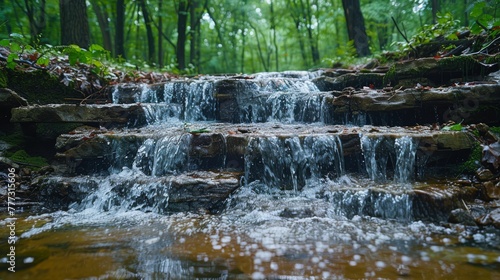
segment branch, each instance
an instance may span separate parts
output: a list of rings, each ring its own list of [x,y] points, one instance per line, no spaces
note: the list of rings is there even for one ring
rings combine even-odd
[[[36,60],[35,62],[27,60],[15,59],[13,61],[19,64],[25,64],[36,69],[43,70],[47,71],[47,69],[43,67],[36,65]],[[1,54],[0,55],[0,60],[7,61],[7,57],[6,57]]]
[[[413,47],[407,38],[404,34],[400,29],[396,21],[392,15],[391,18],[393,21],[398,31],[402,36],[408,44],[413,51],[414,51],[417,56],[418,54],[417,50]]]

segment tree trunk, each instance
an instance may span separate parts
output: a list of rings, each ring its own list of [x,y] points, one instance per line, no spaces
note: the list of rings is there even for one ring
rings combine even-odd
[[[178,69],[182,70],[186,68],[185,57],[185,46],[187,37],[186,35],[189,6],[189,0],[179,0],[178,13],[177,30],[178,36],[176,50],[176,54],[178,66]]]
[[[160,70],[163,66],[163,40],[162,36],[163,24],[163,17],[161,16],[162,10],[162,6],[163,0],[159,0],[158,3],[158,13],[160,13],[158,24],[158,65]]]
[[[61,41],[62,45],[66,45],[73,44],[77,45],[83,48],[88,48],[90,44],[90,35],[87,14],[86,0],[60,0],[59,3],[60,10],[61,32]]]
[[[106,50],[113,51],[112,44],[111,33],[109,24],[108,19],[109,17],[105,6],[104,9],[101,8],[102,2],[101,2],[97,0],[91,0],[90,2],[95,13],[98,21],[103,40],[103,46]]]
[[[196,70],[199,72],[200,62],[201,32],[201,25],[200,23],[203,12],[204,11],[199,9],[203,6],[200,5],[200,0],[192,0],[190,7],[190,38],[191,36],[190,45],[190,63],[195,66]]]
[[[140,3],[143,16],[146,27],[147,38],[148,44],[148,61],[150,62],[154,62],[155,52],[155,42],[152,29],[152,23],[151,18],[149,14],[145,0],[140,0]]]
[[[42,34],[46,26],[46,14],[45,10],[46,4],[46,0],[36,1],[30,1],[24,0],[22,4],[20,1],[13,1],[13,3],[21,9],[23,13],[27,16],[29,24],[31,40],[31,43],[37,43],[39,39],[40,34]]]
[[[369,47],[368,38],[365,28],[364,19],[361,11],[360,4],[360,0],[342,0],[343,7],[346,20],[349,39],[350,40],[354,41],[354,45],[356,49],[357,53],[359,57],[367,56],[371,54]]]
[[[437,22],[437,13],[438,13],[440,9],[439,4],[439,0],[432,0],[431,5],[432,13],[433,23],[436,24]]]
[[[271,22],[271,26],[273,41],[274,48],[275,54],[275,71],[279,71],[279,62],[278,51],[279,51],[277,42],[276,29],[276,25],[275,21],[276,21],[275,17],[274,8],[272,1],[270,3],[270,10]]]
[[[124,47],[124,38],[125,16],[125,0],[117,0],[116,4],[116,8],[115,41],[115,56],[124,58],[126,57]]]

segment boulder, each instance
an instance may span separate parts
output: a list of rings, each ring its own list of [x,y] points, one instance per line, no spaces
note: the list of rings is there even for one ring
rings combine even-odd
[[[15,108],[12,111],[12,122],[23,123],[80,123],[109,124],[115,124],[118,126],[133,126],[145,124],[144,111],[139,104],[118,104],[96,105],[83,105],[61,104],[53,104],[49,105],[38,105]]]
[[[9,110],[10,112],[10,109],[22,106],[26,106],[29,104],[28,103],[26,99],[20,96],[15,92],[14,91],[7,88],[0,88],[0,109],[5,110]]]
[[[448,221],[448,222],[461,224],[467,226],[476,226],[476,223],[474,218],[470,213],[463,209],[459,208],[460,209],[455,209],[451,211]]]

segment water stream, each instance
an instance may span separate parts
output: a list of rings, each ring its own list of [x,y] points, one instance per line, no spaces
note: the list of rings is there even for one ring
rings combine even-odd
[[[15,275],[0,271],[1,279],[395,279],[399,278],[432,279],[494,279],[500,277],[500,238],[496,230],[471,228],[458,225],[447,226],[437,211],[434,218],[420,208],[428,208],[425,200],[420,200],[418,193],[431,193],[440,198],[453,197],[448,179],[427,178],[416,181],[419,138],[411,134],[360,133],[357,148],[363,157],[352,156],[343,147],[342,131],[323,133],[301,133],[288,124],[293,124],[319,130],[327,123],[326,98],[310,81],[316,75],[306,72],[257,74],[252,80],[236,81],[242,90],[235,98],[241,102],[234,115],[243,123],[260,123],[269,130],[268,135],[250,135],[240,156],[244,166],[230,165],[230,137],[238,128],[238,123],[221,136],[223,149],[217,149],[222,158],[211,161],[202,146],[192,146],[201,141],[199,134],[186,133],[184,128],[193,129],[207,127],[218,133],[217,78],[167,83],[158,91],[144,86],[129,102],[141,102],[148,123],[133,142],[118,137],[127,130],[106,137],[111,155],[107,169],[97,174],[52,178],[54,183],[66,180],[77,185],[85,195],[81,200],[73,202],[68,209],[48,213],[24,212],[18,220],[20,236],[17,254],[18,271]],[[215,214],[211,210],[173,211],[176,204],[191,191],[193,200],[210,200],[205,191],[217,192],[219,184],[239,185]],[[112,94],[115,103],[127,103],[118,89]],[[244,92],[258,97],[250,108],[245,100]],[[0,260],[0,266],[8,266],[5,257]],[[3,217],[1,224],[6,225],[10,219]],[[287,133],[272,134],[279,128]]]

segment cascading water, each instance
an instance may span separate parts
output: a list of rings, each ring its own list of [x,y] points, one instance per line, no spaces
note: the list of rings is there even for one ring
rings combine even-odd
[[[362,151],[364,156],[366,171],[370,179],[377,182],[385,182],[387,178],[386,170],[389,157],[389,150],[387,146],[388,143],[384,137],[376,136],[378,137],[370,137],[366,135],[362,135],[360,138]]]
[[[395,139],[395,144],[394,144],[396,155],[396,161],[394,179],[397,183],[402,184],[408,184],[414,176],[415,162],[417,146],[418,146],[415,140],[409,136],[405,136]]]
[[[115,103],[139,102],[145,111],[148,126],[135,129],[125,129],[90,137],[86,141],[102,150],[102,159],[109,165],[98,174],[76,176],[72,178],[54,177],[49,185],[63,185],[56,193],[68,192],[68,197],[76,197],[68,210],[30,218],[45,225],[35,226],[21,235],[30,242],[47,242],[35,248],[50,248],[39,254],[26,250],[21,253],[34,257],[36,266],[23,268],[24,278],[46,272],[52,265],[59,271],[49,274],[53,279],[60,276],[60,263],[74,259],[73,251],[78,253],[77,262],[67,265],[76,273],[66,278],[169,279],[313,279],[343,279],[413,277],[447,277],[468,267],[498,265],[498,256],[487,249],[462,256],[472,238],[481,245],[498,241],[498,237],[483,232],[473,235],[463,229],[457,234],[454,229],[416,220],[414,201],[431,213],[425,199],[419,202],[413,177],[419,141],[406,129],[385,133],[386,128],[374,129],[363,127],[329,126],[332,94],[318,91],[310,80],[318,75],[305,72],[257,74],[250,79],[234,78],[228,83],[242,90],[237,92],[218,92],[218,79],[172,81],[157,87],[145,87],[121,97],[118,89],[111,95]],[[216,123],[221,97],[234,99],[232,113],[243,122],[238,124]],[[210,133],[184,132],[181,121],[210,128]],[[358,120],[349,117],[350,123],[365,124],[368,116],[360,112]],[[446,185],[439,197],[446,197],[450,186]],[[451,253],[460,261],[449,261]],[[256,124],[251,122],[273,122],[269,124]],[[68,188],[75,181],[78,188]]]
[[[268,187],[286,190],[292,190],[296,192],[302,189],[313,182],[319,182],[319,180],[343,175],[344,171],[344,167],[342,145],[338,136],[332,136],[323,135],[315,137],[307,136],[302,139],[298,137],[280,138],[276,137],[262,138],[257,138],[250,140],[245,156],[245,182],[248,184],[254,181],[258,181]]]

